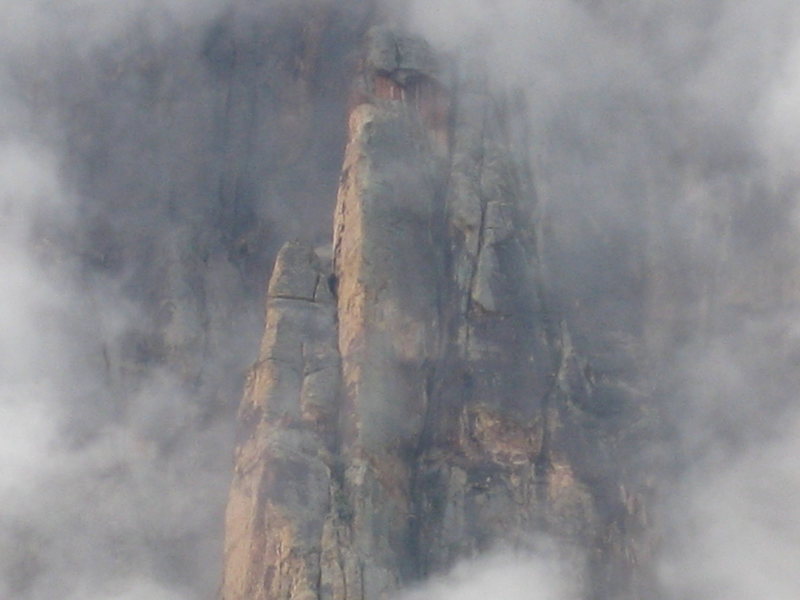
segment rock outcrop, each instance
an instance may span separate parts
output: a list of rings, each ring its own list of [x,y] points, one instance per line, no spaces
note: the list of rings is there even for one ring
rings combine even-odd
[[[240,413],[241,435],[226,522],[224,600],[381,600],[414,581],[447,569],[460,559],[499,547],[531,549],[547,536],[574,566],[575,596],[581,598],[627,598],[637,576],[637,527],[643,518],[634,477],[622,469],[617,442],[634,419],[632,384],[624,380],[596,376],[571,341],[569,329],[545,301],[532,227],[520,205],[533,187],[507,146],[501,103],[477,79],[454,88],[448,71],[423,41],[382,29],[371,31],[349,112],[349,136],[339,188],[331,256],[293,241],[281,250],[269,285],[266,328],[259,358],[250,375]]]

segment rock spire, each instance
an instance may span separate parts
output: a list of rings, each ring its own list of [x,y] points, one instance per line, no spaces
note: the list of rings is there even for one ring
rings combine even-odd
[[[621,395],[594,380],[589,366],[575,351],[567,328],[544,302],[533,230],[522,208],[534,186],[511,152],[504,130],[502,104],[479,82],[457,82],[424,41],[386,29],[371,30],[349,110],[349,133],[335,211],[332,251],[289,242],[279,253],[268,290],[266,327],[259,357],[250,374],[240,411],[240,435],[226,520],[223,600],[384,600],[407,585],[453,566],[458,560],[500,547],[524,550],[551,538],[575,568],[576,598],[624,597],[620,591],[633,579],[638,558],[635,531],[644,515],[617,462],[615,440],[628,421],[607,397]]]

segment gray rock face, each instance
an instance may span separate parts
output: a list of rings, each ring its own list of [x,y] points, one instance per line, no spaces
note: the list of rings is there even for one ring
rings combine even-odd
[[[290,599],[381,600],[422,577],[448,569],[458,560],[502,545],[525,549],[545,536],[556,538],[575,568],[578,593],[585,598],[619,598],[634,572],[635,495],[617,467],[615,439],[625,430],[627,416],[590,410],[600,394],[615,394],[596,385],[586,362],[575,351],[568,330],[544,305],[533,236],[519,206],[526,185],[507,147],[494,100],[478,87],[455,99],[435,77],[432,54],[422,42],[380,29],[369,36],[364,80],[378,83],[352,108],[335,218],[331,270],[309,249],[292,242],[280,252],[269,288],[267,322],[259,361],[253,369],[240,414],[242,431],[226,524],[224,600]],[[445,136],[430,134],[438,125],[410,92],[409,82],[430,78],[448,129]]]
[[[250,375],[240,413],[243,437],[236,456],[236,470],[226,517],[226,565],[225,598],[317,598],[319,593],[323,528],[332,506],[332,455],[340,380],[340,362],[336,342],[335,308],[328,287],[329,274],[311,250],[296,243],[289,243],[279,253],[268,294],[267,325],[259,359]]]
[[[391,29],[384,27],[375,27],[368,34],[366,60],[368,70],[375,73],[388,75],[403,85],[416,78],[425,77],[436,78],[440,70],[433,50],[422,40],[401,35]]]

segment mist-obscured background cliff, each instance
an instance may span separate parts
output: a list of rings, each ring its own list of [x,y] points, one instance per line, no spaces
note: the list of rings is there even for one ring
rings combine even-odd
[[[2,596],[20,598],[87,597],[212,597],[221,573],[222,508],[230,476],[235,410],[245,371],[254,358],[263,321],[263,297],[274,253],[284,240],[298,236],[314,239],[328,233],[346,128],[342,120],[353,48],[368,19],[368,10],[339,3],[198,3],[144,2],[122,7],[99,3],[10,3],[4,5],[2,194],[3,340],[2,378],[4,426],[2,482]]]
[[[5,1],[0,63],[0,595],[12,598],[212,598],[221,574],[222,512],[230,476],[235,407],[262,331],[265,287],[276,251],[285,240],[300,237],[314,245],[329,242],[346,132],[346,105],[362,36],[377,16],[369,2],[180,1],[117,3]],[[798,285],[797,186],[798,9],[790,2],[705,2],[702,7],[667,3],[441,1],[392,7],[410,29],[483,74],[510,103],[506,124],[536,187],[522,204],[535,226],[549,304],[570,325],[577,347],[602,379],[635,368],[650,415],[630,468],[651,470],[664,557],[659,563],[666,594],[732,598],[794,598],[792,538],[800,528],[791,500],[798,480],[793,454]]]

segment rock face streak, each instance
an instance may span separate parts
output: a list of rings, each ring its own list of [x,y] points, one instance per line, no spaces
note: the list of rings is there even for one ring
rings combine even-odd
[[[349,112],[349,134],[334,221],[333,253],[290,242],[279,254],[268,291],[267,322],[258,362],[252,369],[240,411],[241,434],[226,521],[224,600],[380,600],[410,583],[447,569],[460,559],[499,547],[525,550],[553,537],[574,568],[577,598],[622,598],[636,576],[636,525],[641,518],[632,485],[618,466],[614,441],[627,424],[622,416],[598,409],[603,393],[572,346],[568,330],[546,307],[532,233],[519,202],[533,188],[507,147],[501,104],[489,96],[480,81],[452,82],[424,42],[383,30],[372,30]]]

